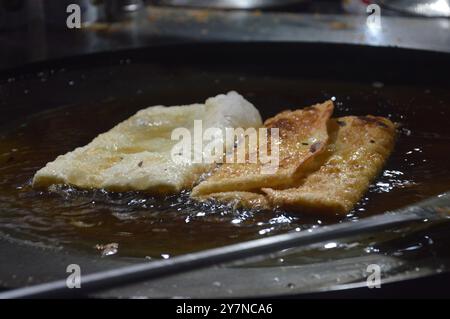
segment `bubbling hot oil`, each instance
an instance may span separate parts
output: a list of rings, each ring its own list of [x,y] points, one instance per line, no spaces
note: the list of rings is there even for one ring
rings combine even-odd
[[[406,122],[400,129],[396,148],[381,174],[358,205],[345,217],[295,214],[287,211],[253,211],[237,209],[230,205],[220,205],[212,203],[197,203],[191,200],[187,191],[163,199],[136,192],[112,193],[101,190],[80,190],[66,186],[54,186],[45,191],[35,190],[30,186],[32,177],[37,170],[57,156],[86,143],[102,130],[107,130],[109,126],[99,127],[95,119],[110,114],[101,108],[88,110],[78,107],[62,108],[38,114],[2,134],[0,138],[0,210],[0,233],[11,237],[53,247],[70,247],[106,256],[116,254],[123,256],[166,258],[176,255],[291,231],[302,231],[309,228],[350,219],[354,220],[389,210],[393,210],[443,192],[450,188],[450,132],[446,131],[437,134],[432,128]],[[403,116],[394,116],[393,120],[403,119]],[[441,112],[449,112],[443,108]]]

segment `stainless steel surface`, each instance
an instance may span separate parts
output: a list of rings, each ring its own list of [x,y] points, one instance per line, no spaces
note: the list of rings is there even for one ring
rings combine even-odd
[[[305,2],[308,0],[156,0],[152,2],[156,3],[154,4],[177,6],[196,7],[203,8],[216,8],[239,9],[254,9],[287,5],[297,3]]]
[[[387,213],[362,219],[357,222],[351,221],[322,227],[306,232],[293,232],[245,242],[189,254],[179,256],[164,260],[138,264],[91,274],[83,276],[83,286],[76,290],[68,289],[66,279],[0,293],[0,299],[65,296],[70,296],[78,294],[84,294],[104,290],[108,288],[131,284],[145,280],[156,279],[171,275],[187,272],[206,267],[276,252],[285,249],[302,247],[327,241],[339,239],[371,232],[409,222],[426,220],[431,221],[447,221],[450,217],[450,192],[396,212]]]
[[[66,30],[66,22],[67,16],[66,9],[69,4],[75,4],[79,5],[81,13],[81,21],[85,26],[95,22],[115,22],[130,19],[134,19],[139,11],[144,8],[143,0],[109,0],[97,1],[97,2],[89,0],[62,0],[56,1],[52,0],[48,1],[36,0],[34,2],[43,4],[45,15],[45,23],[54,28],[61,30]]]
[[[159,279],[111,289],[93,294],[97,297],[121,297],[170,298],[179,297],[202,298],[275,296],[299,294],[314,291],[325,291],[341,289],[350,284],[355,285],[355,281],[365,282],[363,270],[370,264],[376,263],[382,266],[385,271],[394,271],[405,266],[405,262],[400,259],[378,254],[372,254],[362,257],[343,256],[330,261],[308,263],[301,265],[277,265],[257,268],[244,265],[230,265],[222,267],[212,267]],[[60,251],[53,251],[49,249],[40,249],[15,243],[9,243],[0,238],[0,249],[5,252],[14,251],[14,256],[2,254],[0,268],[8,269],[14,262],[15,271],[9,279],[5,278],[0,283],[6,287],[16,287],[19,281],[22,286],[41,283],[52,280],[66,278],[67,274],[63,271],[68,264],[79,264],[84,275],[90,273],[123,267],[143,260],[125,260],[102,258],[95,258],[77,255],[76,252]],[[414,278],[436,273],[436,269],[421,267],[419,272],[404,273],[389,278],[385,278],[383,282]],[[29,260],[33,260],[33,271],[30,272]],[[297,250],[293,253],[305,254],[303,250]],[[23,256],[21,261],[17,261],[17,256]],[[48,266],[48,260],[52,260],[52,265]],[[339,269],[339,276],[335,273]],[[14,250],[9,249],[14,246]]]
[[[450,0],[380,0],[379,2],[387,8],[401,12],[415,15],[419,16],[432,17],[450,17]]]
[[[91,53],[143,47],[170,43],[222,41],[260,41],[325,42],[408,48],[450,52],[450,20],[442,18],[431,19],[382,16],[380,29],[368,29],[365,16],[326,14],[301,14],[249,11],[232,11],[189,9],[149,6],[130,22],[96,23],[77,31],[64,29],[54,32],[49,29],[38,47],[29,32],[23,31],[0,33],[0,45],[9,49],[0,51],[0,68],[10,67],[29,62]]]

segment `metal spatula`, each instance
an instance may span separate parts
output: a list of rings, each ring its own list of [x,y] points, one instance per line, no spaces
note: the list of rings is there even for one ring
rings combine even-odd
[[[165,260],[142,263],[86,275],[81,278],[81,288],[75,289],[69,289],[65,280],[61,280],[33,286],[21,288],[1,293],[0,298],[33,298],[66,297],[84,295],[91,292],[153,279],[185,272],[210,266],[271,253],[294,247],[299,247],[383,229],[409,222],[425,220],[432,221],[441,221],[450,220],[450,192],[407,208],[371,217],[361,219],[355,222],[350,221],[300,232],[294,232],[245,242],[183,255]]]

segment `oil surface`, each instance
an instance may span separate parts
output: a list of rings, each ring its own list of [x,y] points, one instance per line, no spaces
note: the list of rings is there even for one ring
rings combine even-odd
[[[170,95],[171,87],[166,87],[156,95],[151,85],[142,84],[139,66],[129,65],[126,72],[135,72],[135,95],[125,97],[115,96],[82,104],[78,103],[37,113],[6,126],[0,136],[0,232],[4,235],[45,245],[71,247],[97,254],[160,258],[295,230],[299,231],[343,220],[356,219],[390,210],[394,210],[450,189],[450,127],[446,122],[450,117],[449,92],[442,88],[391,86],[378,82],[362,84],[279,78],[259,75],[205,72],[194,74],[188,70],[178,71],[177,78],[185,78],[184,97]],[[199,204],[190,201],[187,192],[159,200],[143,193],[109,193],[103,190],[83,191],[64,186],[52,187],[44,192],[31,189],[30,182],[35,172],[57,156],[87,143],[98,134],[107,130],[139,109],[154,104],[188,104],[234,88],[255,104],[265,118],[285,109],[300,107],[334,97],[336,106],[335,116],[370,114],[389,117],[400,125],[396,148],[382,173],[353,211],[343,218],[305,215],[281,211],[253,211],[237,210],[225,205]],[[83,87],[83,77],[76,72],[66,86]],[[119,67],[107,75],[119,76],[122,71]]]

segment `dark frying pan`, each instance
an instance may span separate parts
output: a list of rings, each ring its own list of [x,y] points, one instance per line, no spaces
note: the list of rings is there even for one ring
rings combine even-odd
[[[450,128],[447,123],[450,116],[450,94],[448,78],[449,54],[401,49],[328,44],[260,43],[236,43],[168,46],[78,57],[29,65],[0,72],[0,122],[3,137],[16,128],[27,123],[36,113],[63,107],[59,114],[76,109],[83,112],[69,112],[71,127],[81,129],[85,133],[54,137],[62,124],[55,120],[25,128],[33,131],[35,145],[42,145],[43,141],[62,141],[68,150],[83,144],[141,108],[153,104],[175,105],[201,101],[207,97],[230,90],[237,90],[255,104],[266,118],[284,109],[307,105],[332,97],[336,99],[337,115],[353,114],[362,115],[370,113],[388,116],[401,124],[397,154],[387,166],[388,173],[383,175],[371,189],[367,197],[349,219],[399,208],[442,193],[450,188],[450,172],[447,164],[450,159]],[[365,282],[361,271],[367,264],[380,263],[386,270],[386,281],[394,281],[426,276],[446,271],[448,259],[448,226],[430,228],[412,227],[393,229],[340,243],[333,248],[313,247],[306,252],[293,250],[261,262],[195,272],[106,292],[101,296],[130,296],[143,295],[152,297],[173,296],[243,296],[297,294],[337,289],[343,285]],[[64,241],[46,240],[46,230],[31,235],[23,231],[25,223],[14,229],[13,217],[13,206],[2,205],[1,227],[0,282],[5,288],[27,285],[65,277],[67,264],[78,263],[85,273],[111,268],[143,260],[141,251],[133,247],[131,239],[117,255],[101,258],[88,239],[85,245]],[[169,246],[176,254],[224,245],[222,238],[211,238],[207,241],[199,235],[202,243],[196,245],[182,241],[184,234],[174,234],[179,247]],[[1,200],[8,202],[12,188],[21,187],[17,176],[3,178]],[[51,148],[40,160],[44,163],[59,153]],[[21,171],[23,183],[32,176],[33,169]],[[397,180],[388,175],[401,167],[403,176]],[[301,217],[298,223],[310,223],[312,218]],[[11,165],[9,158],[0,164],[2,168]],[[184,231],[189,229],[189,225],[178,226]],[[135,238],[142,245],[142,234]],[[204,227],[207,236],[213,230]],[[279,228],[278,233],[292,229]]]

